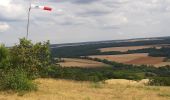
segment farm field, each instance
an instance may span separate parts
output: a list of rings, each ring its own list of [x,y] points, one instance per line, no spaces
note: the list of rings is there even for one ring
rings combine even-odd
[[[122,80],[124,79],[118,80],[106,80],[106,82],[104,83],[98,83],[84,82],[80,82],[68,80],[64,80],[46,79],[38,79],[37,78],[36,83],[39,83],[38,87],[39,87],[38,91],[34,92],[26,93],[25,95],[7,92],[0,92],[0,100],[169,100],[170,98],[170,87],[165,87],[137,85],[131,85],[127,83],[133,83],[128,80]]]
[[[110,65],[108,65],[103,63],[90,60],[83,59],[69,58],[63,58],[64,62],[59,63],[57,63],[63,67],[79,67],[83,68],[87,67],[91,68],[96,67],[105,67]]]
[[[162,47],[163,46],[169,46],[169,44],[162,44],[160,45],[151,45],[137,46],[128,46],[118,47],[114,47],[102,48],[98,49],[102,52],[106,52],[115,51],[125,52],[129,50],[133,50],[144,49],[156,47],[158,49]]]
[[[153,66],[158,67],[164,65],[170,65],[170,62],[162,62],[164,61],[164,57],[151,57],[147,55],[149,54],[145,53],[137,53],[133,54],[129,54],[113,55],[102,55],[88,56],[92,58],[106,59],[110,61],[113,61],[126,64],[143,65],[141,64],[150,65],[155,65]]]

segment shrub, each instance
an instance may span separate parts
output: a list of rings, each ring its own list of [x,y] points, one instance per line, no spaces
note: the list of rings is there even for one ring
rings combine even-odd
[[[26,72],[20,69],[12,69],[14,70],[10,70],[7,72],[2,73],[0,80],[0,89],[3,90],[13,90],[18,92],[23,91],[27,91],[36,90],[37,88],[36,84],[33,83],[27,76]]]
[[[34,78],[38,76],[39,76],[40,73],[39,72],[44,70],[45,68],[45,67],[49,66],[50,62],[50,54],[49,45],[49,41],[47,42],[42,43],[38,43],[34,44],[30,42],[32,41],[27,40],[24,38],[22,39],[20,39],[20,44],[13,46],[10,50],[11,61],[11,65],[10,68],[11,66],[14,70],[16,67],[16,66],[27,71],[29,75],[29,76]]]
[[[154,73],[150,72],[146,72],[145,75],[147,77],[153,77],[158,76]]]
[[[7,48],[6,49],[4,45],[3,45],[1,46],[0,47],[0,69],[4,69],[8,67],[10,63],[9,62],[9,52]]]
[[[170,78],[168,77],[155,77],[151,79],[150,80],[149,84],[151,85],[162,86],[170,86]]]

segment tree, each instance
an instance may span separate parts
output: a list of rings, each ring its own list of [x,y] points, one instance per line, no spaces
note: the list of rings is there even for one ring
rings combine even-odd
[[[0,48],[0,69],[3,69],[8,67],[10,63],[9,62],[9,50],[7,48],[6,49],[4,45],[1,45]]]
[[[10,49],[11,60],[12,66],[10,67],[15,68],[17,68],[15,67],[23,69],[31,76],[33,76],[33,77],[38,75],[40,70],[42,70],[50,64],[50,54],[49,45],[49,41],[42,43],[37,43],[35,44],[31,43],[31,41],[24,38],[22,38],[21,40],[20,38],[20,43],[17,45],[16,45]]]

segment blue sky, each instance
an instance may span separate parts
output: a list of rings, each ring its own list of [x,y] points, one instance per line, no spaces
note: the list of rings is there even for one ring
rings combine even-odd
[[[112,40],[134,38],[151,37],[166,36],[170,36],[170,0],[32,0],[32,4],[52,6],[53,10],[52,12],[49,12],[38,9],[32,9],[31,14],[31,18],[29,39],[33,41],[33,42],[50,40],[52,44],[53,43],[61,43],[80,42],[89,41],[108,40]],[[0,43],[3,43],[7,45],[12,45],[18,42],[18,38],[23,38],[26,34],[27,12],[28,10],[29,0],[0,0]]]

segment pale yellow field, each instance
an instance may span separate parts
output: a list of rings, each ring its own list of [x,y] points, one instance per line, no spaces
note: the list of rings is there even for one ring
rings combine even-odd
[[[134,54],[129,54],[113,55],[102,55],[88,56],[92,58],[106,59],[110,61],[113,61],[126,64],[142,65],[144,64],[147,65],[154,65],[155,67],[159,67],[165,65],[170,65],[170,62],[163,62],[164,58],[165,57],[149,57],[147,53],[138,53]]]
[[[110,61],[113,61],[123,63],[131,61],[135,59],[137,59],[142,57],[146,57],[149,55],[146,53],[138,53],[134,54],[127,54],[113,55],[100,55],[88,56],[92,58],[106,59]]]
[[[118,80],[109,80],[104,83],[96,83],[84,82],[70,81],[64,80],[44,79],[39,79],[35,81],[38,83],[39,83],[39,90],[36,92],[34,92],[28,93],[22,96],[18,96],[17,94],[0,92],[0,100],[170,100],[170,87],[158,87],[152,86],[154,87],[148,86],[138,85],[120,84],[123,82],[127,83],[127,80],[119,80],[122,82],[114,84],[116,83],[114,82],[120,81]]]
[[[129,50],[134,50],[143,49],[155,47],[157,48],[161,48],[161,45],[146,45],[144,46],[130,46],[118,47],[114,47],[104,48],[98,49],[102,52],[116,51],[125,52]]]
[[[104,67],[109,66],[109,65],[101,63],[102,62],[98,62],[90,60],[83,59],[69,58],[64,58],[64,61],[66,62],[58,63],[63,67],[83,67],[81,68],[87,67],[85,68],[90,67],[90,68],[93,67]]]

